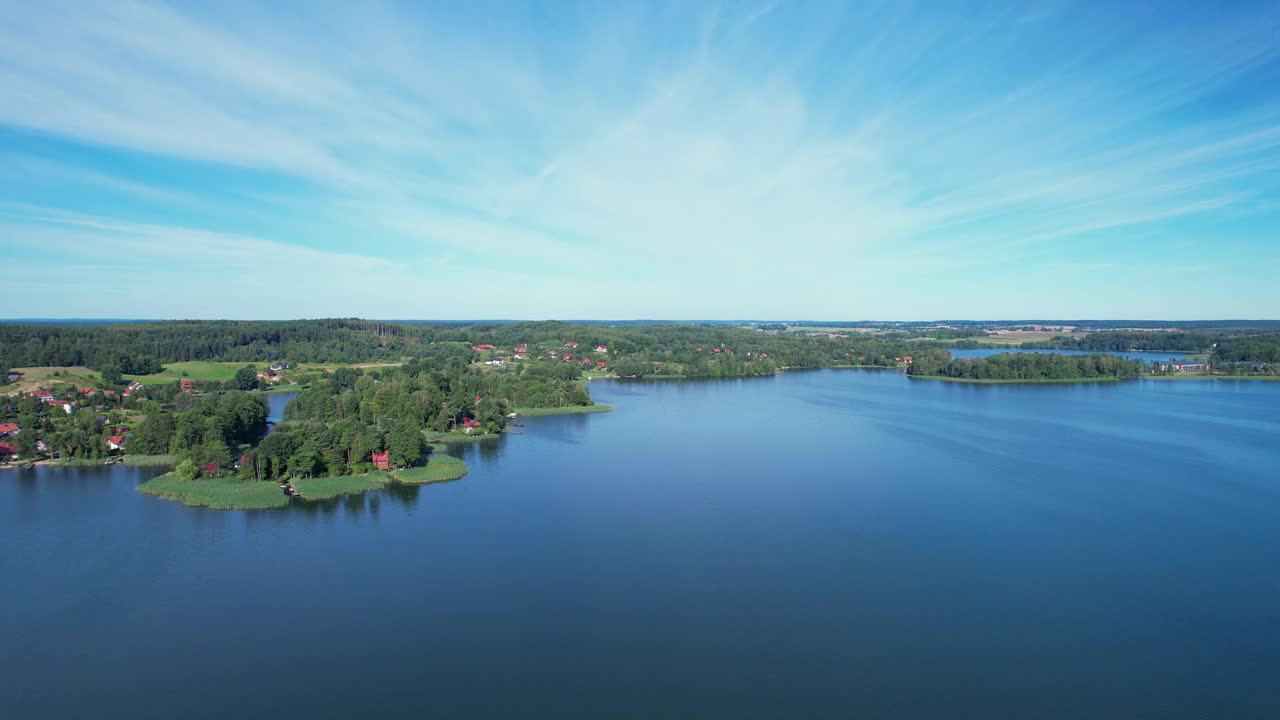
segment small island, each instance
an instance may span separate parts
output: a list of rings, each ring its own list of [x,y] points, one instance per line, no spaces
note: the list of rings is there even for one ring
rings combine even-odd
[[[1033,383],[1073,383],[1110,382],[1136,378],[1144,372],[1145,363],[1109,354],[1075,355],[1029,353],[1002,353],[983,358],[954,359],[934,353],[928,353],[913,358],[907,369],[908,378],[984,384]]]

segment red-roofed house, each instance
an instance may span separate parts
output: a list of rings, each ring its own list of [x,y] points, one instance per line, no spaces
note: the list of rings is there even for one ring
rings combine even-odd
[[[258,374],[260,378],[266,381],[272,382],[278,379],[278,374],[272,369],[269,368],[262,371]]]
[[[578,345],[578,343],[574,341],[570,341],[565,343],[564,347],[567,348],[576,348]]]
[[[470,433],[479,427],[479,422],[473,419],[464,418],[463,425],[463,429],[464,433]]]
[[[107,445],[109,450],[122,450],[125,442],[125,437],[121,435],[114,435],[107,439]]]
[[[8,443],[0,443],[0,459],[17,459],[18,456],[13,446]]]
[[[373,452],[371,457],[374,465],[378,470],[387,470],[390,468],[389,455],[389,451],[384,451],[382,452]]]
[[[203,467],[203,472],[208,475],[213,475],[218,473],[219,469],[219,465],[215,462],[206,463]]]
[[[606,345],[602,344],[595,346],[594,351],[596,352],[607,353],[608,349]]]
[[[18,434],[20,431],[19,426],[15,423],[8,422],[4,423],[0,423],[0,437],[5,437]]]
[[[78,388],[78,390],[82,395],[87,396],[91,395],[96,391],[92,388],[86,388]]]
[[[573,356],[572,354],[565,354],[563,357],[564,361],[568,362],[572,360]]]
[[[479,344],[471,346],[474,351],[490,351],[495,349],[495,346],[488,344]]]
[[[607,362],[602,360],[596,363],[597,367],[603,367],[607,366]]]
[[[482,396],[478,395],[474,396],[474,403],[478,404],[483,400]]]
[[[189,380],[180,380],[180,386],[181,390],[185,392],[194,392],[194,387],[193,383]]]

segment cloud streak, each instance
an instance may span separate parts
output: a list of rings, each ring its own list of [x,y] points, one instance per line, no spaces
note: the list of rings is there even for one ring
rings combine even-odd
[[[111,265],[90,248],[107,241],[163,263],[197,250],[212,253],[228,284],[256,272],[255,256],[281,256],[334,284],[333,267],[395,278],[399,290],[347,295],[349,316],[581,316],[584,295],[603,316],[851,317],[1130,314],[1136,294],[1175,291],[1154,273],[1131,279],[1139,262],[1197,267],[1224,236],[1243,246],[1264,242],[1280,192],[1280,102],[1264,89],[1279,78],[1274,4],[1164,16],[1158,6],[1039,8],[1024,14],[778,2],[717,9],[646,6],[602,14],[591,8],[422,9],[413,5],[334,5],[298,14],[281,7],[193,7],[129,2],[9,5],[0,42],[0,154],[49,181],[32,184],[21,170],[0,173],[11,204],[0,241],[19,260],[31,239]],[[1066,277],[1024,289],[1020,278],[1058,264],[1130,281],[1132,293],[1084,303]],[[1183,249],[1118,263],[1106,249],[1126,235],[1144,247]],[[245,305],[209,314],[257,313],[264,293],[245,282]],[[298,293],[317,287],[289,275],[275,280]],[[293,299],[275,306],[287,314],[316,315]],[[1200,316],[1204,308],[1188,304],[1167,313]]]

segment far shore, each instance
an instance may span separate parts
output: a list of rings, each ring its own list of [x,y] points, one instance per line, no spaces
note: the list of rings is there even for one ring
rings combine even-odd
[[[991,379],[957,378],[942,376],[927,376],[906,374],[906,377],[919,380],[931,380],[947,382],[971,384],[1063,384],[1117,382],[1136,378],[1098,377],[1092,378],[1029,379]]]

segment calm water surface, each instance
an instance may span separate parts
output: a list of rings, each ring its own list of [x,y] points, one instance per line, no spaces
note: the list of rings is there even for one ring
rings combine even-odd
[[[154,470],[114,467],[0,472],[0,640],[0,717],[257,718],[303,717],[692,718],[1275,718],[1280,707],[1280,383],[1143,381],[1101,385],[975,386],[909,380],[892,371],[824,371],[745,381],[652,383],[592,382],[593,396],[619,408],[610,414],[525,419],[515,435],[460,450],[473,469],[465,480],[278,511],[220,512],[187,507],[132,492]]]

